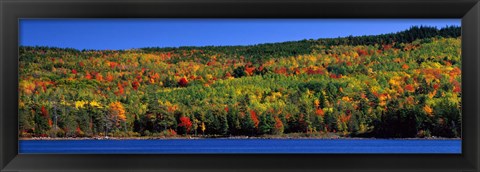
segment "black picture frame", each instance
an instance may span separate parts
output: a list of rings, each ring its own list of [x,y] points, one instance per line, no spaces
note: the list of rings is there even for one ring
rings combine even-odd
[[[0,171],[200,171],[473,171],[479,171],[480,167],[480,139],[479,134],[480,94],[480,59],[480,4],[478,0],[297,0],[175,0],[64,0],[0,0],[0,39],[0,84]],[[18,154],[18,100],[18,21],[22,18],[462,18],[462,115],[462,155],[408,154],[259,154],[216,154],[124,155],[120,154],[102,155]]]

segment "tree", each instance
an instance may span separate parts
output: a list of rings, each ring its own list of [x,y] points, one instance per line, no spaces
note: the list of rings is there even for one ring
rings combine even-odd
[[[126,133],[127,128],[126,127],[126,118],[124,106],[120,102],[116,101],[109,104],[109,108],[108,112],[109,114],[109,118],[115,125],[115,126],[119,127],[122,122]]]
[[[188,81],[187,78],[183,77],[179,80],[178,85],[180,85],[182,87],[186,87],[188,85]]]
[[[246,76],[245,67],[243,66],[239,66],[241,67],[237,67],[235,70],[234,68],[233,75],[235,78],[239,78],[245,76]]]
[[[34,129],[35,135],[45,137],[46,135],[46,131],[50,130],[50,126],[48,120],[48,114],[44,106],[39,107],[37,106],[33,111],[35,115],[34,119],[34,123],[36,124]]]
[[[192,126],[192,122],[191,122],[190,118],[183,116],[181,117],[180,118],[180,124],[177,125],[182,128],[185,132],[185,134],[188,134],[190,131]]]
[[[262,134],[273,134],[273,131],[275,127],[275,121],[271,114],[269,113],[261,115],[259,125],[259,133]]]
[[[275,135],[282,134],[284,131],[284,127],[283,123],[279,117],[278,116],[274,118],[275,122],[273,132],[273,134],[277,134]]]
[[[202,135],[206,134],[204,133],[206,129],[205,123],[203,121],[201,125]]]

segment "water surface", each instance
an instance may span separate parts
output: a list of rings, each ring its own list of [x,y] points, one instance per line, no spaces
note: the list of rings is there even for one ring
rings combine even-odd
[[[207,153],[279,153],[332,153],[339,154],[362,153],[396,153],[409,154],[413,153],[444,154],[457,154],[461,153],[461,140],[397,140],[375,139],[167,139],[163,140],[23,140],[19,141],[19,153],[24,154],[34,154],[38,153],[45,154],[60,154],[65,153],[72,154],[172,154]]]

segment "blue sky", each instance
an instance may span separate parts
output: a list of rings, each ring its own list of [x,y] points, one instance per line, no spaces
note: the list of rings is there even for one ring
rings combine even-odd
[[[461,19],[22,19],[19,26],[20,30],[19,36],[20,45],[37,46],[52,46],[56,47],[82,49],[112,50],[148,47],[168,47],[191,46],[224,45],[250,45],[254,44],[300,40],[349,36],[370,35],[395,32],[407,29],[412,26],[434,26],[440,28],[452,25],[461,26]]]

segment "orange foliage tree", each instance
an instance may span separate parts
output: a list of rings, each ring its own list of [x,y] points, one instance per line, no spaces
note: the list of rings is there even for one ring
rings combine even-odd
[[[108,110],[110,117],[113,121],[115,123],[118,125],[119,122],[126,122],[126,112],[124,107],[121,103],[117,101],[118,102],[113,102],[109,104],[109,110]]]

